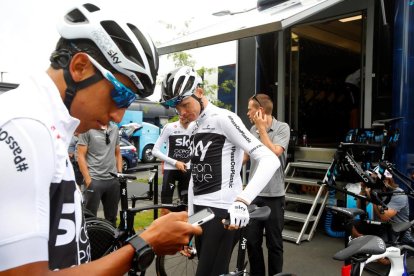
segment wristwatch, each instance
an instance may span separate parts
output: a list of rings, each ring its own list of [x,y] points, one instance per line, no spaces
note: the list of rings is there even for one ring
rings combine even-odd
[[[145,271],[152,262],[155,256],[154,252],[149,244],[146,243],[140,236],[136,235],[134,235],[125,242],[127,242],[133,246],[135,250],[135,255],[133,259],[133,268],[135,268],[139,271]]]

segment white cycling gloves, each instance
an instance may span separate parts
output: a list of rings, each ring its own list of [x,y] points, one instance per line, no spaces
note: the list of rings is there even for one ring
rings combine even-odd
[[[228,210],[228,212],[230,215],[230,224],[233,225],[240,227],[244,227],[248,225],[249,219],[249,214],[248,209],[245,203],[239,201],[235,201]]]

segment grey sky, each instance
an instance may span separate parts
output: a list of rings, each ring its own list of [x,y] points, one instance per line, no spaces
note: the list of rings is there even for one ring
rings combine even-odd
[[[66,0],[1,0],[0,5],[0,71],[6,72],[3,77],[4,82],[20,82],[24,77],[32,72],[40,70],[46,70],[49,65],[48,59],[59,37],[55,25],[58,16],[78,1]],[[155,42],[167,42],[176,36],[177,32],[184,29],[184,22],[190,20],[190,30],[194,30],[223,19],[210,15],[216,11],[225,9],[240,10],[254,6],[257,1],[249,0],[210,0],[206,1],[192,0],[118,0],[114,1],[104,0],[89,1],[107,10],[121,10],[129,21],[145,28]],[[217,65],[228,64],[229,56],[228,51],[235,48],[227,46],[221,50],[213,50],[213,54],[206,53],[201,49],[191,52],[197,62],[196,66],[212,67],[215,61]],[[170,63],[166,62],[164,57],[161,61],[160,75],[164,71],[172,69]],[[177,27],[175,31],[168,30],[160,21],[172,24]]]

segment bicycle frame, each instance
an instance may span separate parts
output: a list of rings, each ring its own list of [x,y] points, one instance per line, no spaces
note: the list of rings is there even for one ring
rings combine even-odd
[[[378,255],[372,255],[367,261],[363,262],[360,266],[360,273],[357,275],[361,275],[364,268],[366,264],[370,263],[385,257],[389,259],[391,263],[391,267],[389,272],[388,275],[391,276],[404,275],[408,275],[407,273],[406,260],[406,254],[401,254],[401,249],[397,247],[392,246],[386,248],[386,252],[382,254]]]
[[[391,276],[402,275],[408,275],[406,261],[406,256],[408,251],[413,251],[414,249],[407,245],[399,245],[398,237],[392,242],[391,246],[384,248],[385,243],[381,239],[377,237],[383,245],[384,251],[374,251],[370,247],[367,251],[361,252],[365,244],[357,239],[350,241],[348,245],[350,247],[342,250],[335,254],[334,258],[338,260],[344,260],[345,264],[342,268],[341,276],[356,276],[361,275],[366,265],[382,258],[388,258],[391,263],[391,267],[387,274]],[[333,206],[329,208],[347,218],[347,220],[352,221],[355,216],[362,214],[363,210],[354,208],[342,208]],[[414,221],[407,223],[401,223],[393,224],[392,228],[394,231],[399,233],[399,237],[402,237],[403,233],[413,225]],[[344,253],[339,254],[340,252],[344,252],[347,251],[348,257],[342,257],[343,259],[336,257]],[[370,268],[366,269],[378,275],[383,275]],[[352,251],[354,255],[349,255]]]
[[[409,246],[402,246],[401,248],[392,246],[386,248],[386,250],[383,254],[372,255],[367,259],[365,261],[361,261],[357,259],[353,259],[352,263],[349,267],[348,271],[342,271],[342,276],[361,276],[367,264],[371,263],[383,258],[388,258],[390,261],[390,269],[386,275],[391,276],[408,276],[409,274],[407,269],[406,258],[407,254],[405,249],[412,250]],[[378,275],[383,275],[378,272],[374,271],[371,268],[370,271]]]
[[[244,275],[242,276],[248,275],[247,268],[246,270],[247,264],[247,260],[246,262],[245,258],[247,247],[247,239],[246,235],[247,227],[246,227],[240,229],[240,235],[238,248],[238,252],[236,266],[235,270],[227,274],[222,275],[220,276],[239,275]],[[247,206],[249,211],[251,220],[255,219],[258,220],[265,220],[269,217],[270,213],[270,209],[268,206],[258,207],[255,204]],[[229,224],[228,218],[225,222],[225,224]]]

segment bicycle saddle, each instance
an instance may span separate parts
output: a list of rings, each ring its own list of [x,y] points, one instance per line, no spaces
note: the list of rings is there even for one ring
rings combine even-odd
[[[386,246],[384,241],[380,238],[376,236],[370,235],[365,235],[367,236],[362,236],[358,238],[351,240],[346,248],[342,249],[333,256],[333,259],[341,261],[344,261],[355,255],[363,254],[370,255],[375,255],[384,253],[386,250]]]
[[[261,221],[266,220],[269,216],[271,212],[270,208],[267,206],[257,207],[255,204],[248,206],[248,208],[250,219],[253,219]]]
[[[327,206],[325,207],[329,209],[333,212],[347,217],[348,218],[352,219],[359,215],[361,215],[365,213],[364,211],[358,208],[346,208],[334,206]]]
[[[399,233],[403,232],[407,230],[414,224],[414,220],[410,222],[400,222],[392,223],[391,226],[393,231],[397,233]]]

